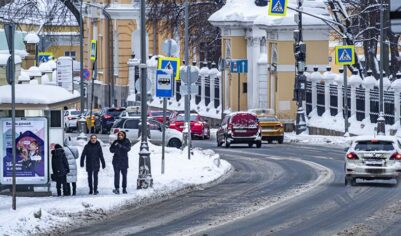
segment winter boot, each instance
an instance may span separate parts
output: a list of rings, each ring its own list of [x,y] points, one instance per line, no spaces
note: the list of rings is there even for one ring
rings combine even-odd
[[[94,195],[98,195],[99,194],[98,190],[94,190]]]
[[[114,188],[113,193],[118,194],[120,194],[119,189],[115,189]]]
[[[93,190],[91,189],[90,188],[89,194],[93,194]]]
[[[123,194],[127,194],[126,188],[123,189]]]

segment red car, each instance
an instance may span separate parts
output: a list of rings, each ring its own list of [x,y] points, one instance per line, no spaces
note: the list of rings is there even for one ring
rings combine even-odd
[[[194,113],[190,114],[190,128],[192,137],[198,137],[202,139],[210,139],[210,129],[208,123],[203,120],[199,114],[195,114]],[[185,114],[179,114],[171,121],[170,125],[170,128],[175,129],[181,132],[182,132],[185,126]]]
[[[231,144],[244,143],[251,147],[255,144],[257,148],[261,148],[262,144],[262,133],[261,126],[257,117],[255,114],[247,112],[237,112],[228,115],[224,118],[217,132],[217,146],[220,146],[224,144],[228,148]]]
[[[148,118],[153,119],[161,123],[163,123],[163,111],[161,110],[152,110],[154,111],[149,111],[148,114]],[[170,120],[170,116],[172,112],[170,111],[166,111],[166,120],[167,124],[168,124]]]

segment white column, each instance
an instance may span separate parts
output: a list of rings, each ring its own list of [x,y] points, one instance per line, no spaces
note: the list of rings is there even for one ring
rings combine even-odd
[[[247,52],[248,68],[248,73],[246,74],[241,74],[241,77],[247,76],[247,91],[248,91],[246,95],[247,97],[247,108],[245,109],[249,109],[252,107],[252,103],[253,95],[252,96],[253,86],[254,72],[253,67],[254,61],[253,57],[254,49],[253,51],[254,40],[251,29],[249,30],[246,37],[247,41]],[[242,87],[242,83],[240,83],[240,87]]]
[[[208,78],[209,74],[209,70],[207,66],[208,65],[202,65],[202,67],[199,74],[201,82],[201,99],[198,105],[199,106],[202,108],[204,108],[206,105],[205,98],[206,80]]]
[[[260,100],[259,87],[259,72],[258,68],[259,68],[258,62],[260,55],[260,42],[261,38],[260,37],[257,37],[253,38],[253,51],[252,58],[253,64],[250,65],[253,67],[253,72],[252,79],[253,80],[248,82],[248,88],[251,83],[252,83],[251,89],[248,89],[248,95],[250,92],[251,94],[251,101],[247,103],[249,104],[247,109],[252,108],[258,108],[259,100]],[[249,64],[248,67],[250,67]]]
[[[128,77],[129,81],[128,82],[129,93],[127,99],[127,105],[128,103],[129,102],[134,102],[136,101],[135,90],[135,66],[138,66],[139,64],[139,59],[129,59],[128,62],[129,71],[128,72]]]
[[[215,109],[215,94],[216,80],[218,76],[219,72],[220,73],[216,67],[216,65],[214,64],[212,64],[213,68],[209,71],[210,85],[210,103],[208,104],[208,108],[211,109]]]
[[[260,52],[257,65],[258,67],[258,99],[257,108],[263,108],[267,109],[269,107],[268,86],[268,60],[266,40],[263,36],[260,41]]]

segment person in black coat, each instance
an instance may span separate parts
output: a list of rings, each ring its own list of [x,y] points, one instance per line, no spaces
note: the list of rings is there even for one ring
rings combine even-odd
[[[66,185],[66,177],[70,170],[69,169],[68,161],[61,145],[57,144],[54,147],[55,149],[51,151],[52,157],[52,169],[54,177],[56,181],[56,185],[57,193],[58,196],[61,196],[61,185],[63,185],[63,194],[65,195],[67,194]]]
[[[120,173],[121,171],[122,179],[122,183],[123,193],[126,194],[127,180],[128,159],[128,153],[131,149],[131,145],[130,141],[126,138],[126,134],[124,131],[120,131],[117,135],[117,140],[114,141],[110,147],[110,152],[114,154],[112,162],[114,170],[114,184],[115,188],[112,193],[119,194]]]
[[[81,155],[80,164],[81,167],[84,167],[84,161],[86,164],[86,170],[88,174],[88,176],[89,194],[93,194],[97,195],[99,193],[97,188],[98,186],[98,174],[100,167],[100,161],[102,165],[103,170],[106,167],[101,146],[99,142],[96,135],[91,135],[90,140],[85,146],[83,151]],[[86,158],[86,163],[85,161]]]

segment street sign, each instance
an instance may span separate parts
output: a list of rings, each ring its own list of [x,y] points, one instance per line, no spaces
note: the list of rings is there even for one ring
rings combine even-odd
[[[53,59],[53,53],[49,52],[39,52],[38,54],[38,58],[39,62],[46,62],[51,60],[52,57]]]
[[[135,88],[137,91],[137,93],[140,93],[141,91],[141,79],[138,79],[135,83]],[[151,81],[148,79],[146,79],[147,93],[150,93],[152,86]]]
[[[180,93],[183,97],[184,96],[188,94],[187,89],[187,85],[183,83],[184,84],[181,84],[180,89]],[[192,96],[193,95],[198,94],[199,86],[195,84],[191,84],[191,89],[190,87],[191,91],[190,90]]]
[[[173,87],[174,82],[172,78],[172,76],[170,72],[165,70],[157,70],[156,73],[156,97],[163,97],[168,98],[173,96],[174,95],[173,90],[174,85]]]
[[[86,68],[85,67],[82,71],[83,75],[83,79],[85,80],[89,80],[91,76],[91,72]]]
[[[286,16],[286,13],[288,4],[288,0],[271,0],[268,7],[268,15],[271,16]]]
[[[351,65],[355,64],[355,46],[337,46],[336,49],[336,64],[339,65]]]
[[[91,62],[96,61],[97,57],[97,40],[91,40],[91,49],[90,60],[93,61]]]
[[[171,70],[173,71],[173,74],[174,80],[179,80],[180,76],[180,62],[178,58],[169,57],[165,57],[163,58],[159,58],[159,60],[158,69]]]
[[[198,70],[193,66],[191,66],[190,76],[189,83],[191,84],[196,83],[199,77],[199,70]],[[182,82],[184,83],[188,83],[188,79],[187,68],[188,68],[187,66],[183,66],[180,71],[180,77]]]
[[[172,39],[168,39],[164,41],[162,45],[162,51],[165,55],[169,56],[176,55],[178,51],[178,45],[176,41]]]
[[[401,4],[400,0],[390,0],[390,13],[391,29],[393,33],[397,34],[401,33]]]
[[[230,65],[230,69],[231,73],[248,73],[248,61],[245,59],[239,59],[235,60],[235,59],[231,61]]]

